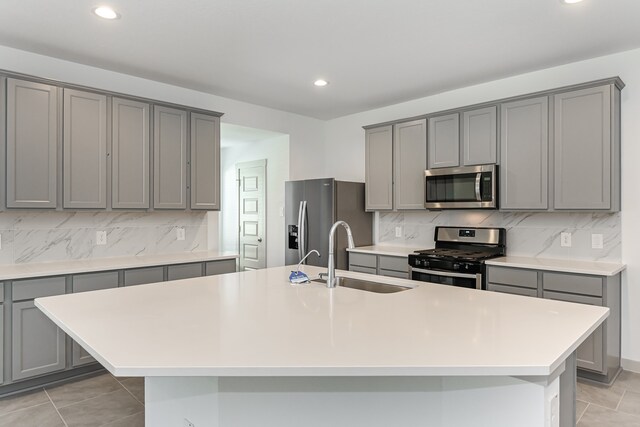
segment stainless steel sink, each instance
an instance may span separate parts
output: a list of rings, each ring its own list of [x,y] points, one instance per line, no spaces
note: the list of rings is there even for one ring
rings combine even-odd
[[[377,293],[394,293],[408,290],[413,288],[403,286],[386,284],[382,283],[363,280],[346,277],[336,277],[337,282],[337,286],[367,291]],[[322,283],[326,283],[326,279],[314,279],[313,282]]]

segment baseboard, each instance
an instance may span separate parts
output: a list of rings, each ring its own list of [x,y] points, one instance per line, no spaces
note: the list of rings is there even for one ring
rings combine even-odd
[[[621,365],[624,370],[640,373],[640,361],[638,361],[627,359],[622,358],[621,361]]]

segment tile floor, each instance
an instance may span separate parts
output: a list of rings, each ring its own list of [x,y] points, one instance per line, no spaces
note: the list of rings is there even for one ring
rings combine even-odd
[[[80,426],[87,427],[98,426],[121,427],[144,427],[144,378],[117,378],[107,373],[97,375],[56,386],[43,388],[16,396],[0,399],[0,427],[10,426],[31,427],[73,427]]]
[[[0,399],[0,427],[10,426],[31,427],[73,427],[77,426],[144,427],[144,382],[142,378],[117,378],[107,373],[52,387],[48,387],[16,396]],[[640,374],[624,371],[611,387],[602,387],[578,381],[577,398],[577,427],[640,427]]]

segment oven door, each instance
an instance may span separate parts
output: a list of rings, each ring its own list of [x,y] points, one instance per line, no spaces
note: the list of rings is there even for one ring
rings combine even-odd
[[[410,267],[410,276],[411,280],[415,280],[425,282],[475,289],[483,289],[482,273],[474,274],[469,274],[436,270],[430,270]]]

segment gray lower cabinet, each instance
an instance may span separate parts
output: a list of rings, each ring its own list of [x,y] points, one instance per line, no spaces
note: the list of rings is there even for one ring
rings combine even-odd
[[[64,89],[63,164],[63,208],[106,208],[107,186],[107,96],[100,94],[68,89]]]
[[[191,263],[187,264],[172,265],[168,266],[168,280],[178,280],[199,277],[203,276],[203,267],[202,263]]]
[[[218,117],[195,113],[191,113],[190,139],[191,193],[191,209],[220,210],[220,126]]]
[[[12,376],[13,381],[34,377],[57,371],[64,370],[66,365],[65,334],[35,306],[33,299],[38,297],[65,294],[65,277],[52,277],[48,278],[19,280],[12,282],[12,293],[13,297],[11,334]]]
[[[185,209],[187,205],[186,199],[187,183],[187,111],[161,106],[154,106],[154,132],[153,136],[154,142],[154,209]]]
[[[151,267],[131,269],[124,271],[124,286],[129,286],[153,283],[161,282],[164,281],[164,267],[160,266],[156,267]]]
[[[58,124],[58,87],[10,78],[7,81],[6,128],[7,143],[6,150],[6,186],[7,208],[55,208],[57,203],[57,168]]]
[[[0,383],[1,385],[4,381],[4,329],[5,331],[4,324],[4,304],[0,304]],[[1,284],[0,288],[2,288]]]
[[[393,126],[383,126],[377,128],[367,129],[365,132],[365,209],[368,211],[387,210],[393,210]]]
[[[614,140],[620,136],[613,133],[618,124],[612,123],[612,113],[619,105],[619,91],[612,84],[598,87],[577,90],[554,95],[554,209],[619,210],[618,190],[619,184],[619,141]]]
[[[428,169],[446,167],[456,167],[460,165],[459,113],[455,113],[442,116],[438,116],[428,119],[429,126],[428,137]]]
[[[236,272],[236,259],[228,259],[230,260],[210,261],[205,263],[205,275],[208,276]]]
[[[538,297],[562,301],[608,307],[610,311],[609,317],[577,348],[577,365],[579,369],[579,376],[602,382],[609,383],[617,374],[620,368],[621,345],[620,341],[621,307],[620,273],[614,276],[600,276],[493,266],[487,266],[487,289],[491,291]]]
[[[394,183],[393,187],[394,207],[398,210],[410,209],[417,210],[424,209],[425,187],[424,171],[427,166],[427,123],[426,119],[394,124]]]
[[[549,144],[548,121],[548,96],[506,103],[501,105],[501,140],[500,147],[501,153],[499,205],[501,210],[548,210],[548,150]]]
[[[484,108],[463,112],[462,141],[463,165],[467,166],[471,165],[492,164],[497,163],[497,106],[491,106]]]
[[[111,187],[112,207],[120,209],[142,209],[149,208],[150,150],[149,123],[150,108],[149,104],[121,98],[112,98],[112,160]]]
[[[72,278],[72,289],[73,293],[85,292],[118,287],[118,271],[111,271],[109,272],[103,272],[74,275]],[[75,367],[84,365],[97,362],[87,351],[74,341],[72,345],[72,366]]]
[[[349,271],[392,277],[407,279],[409,278],[408,267],[408,259],[404,256],[394,256],[358,253],[354,252],[349,252]]]

